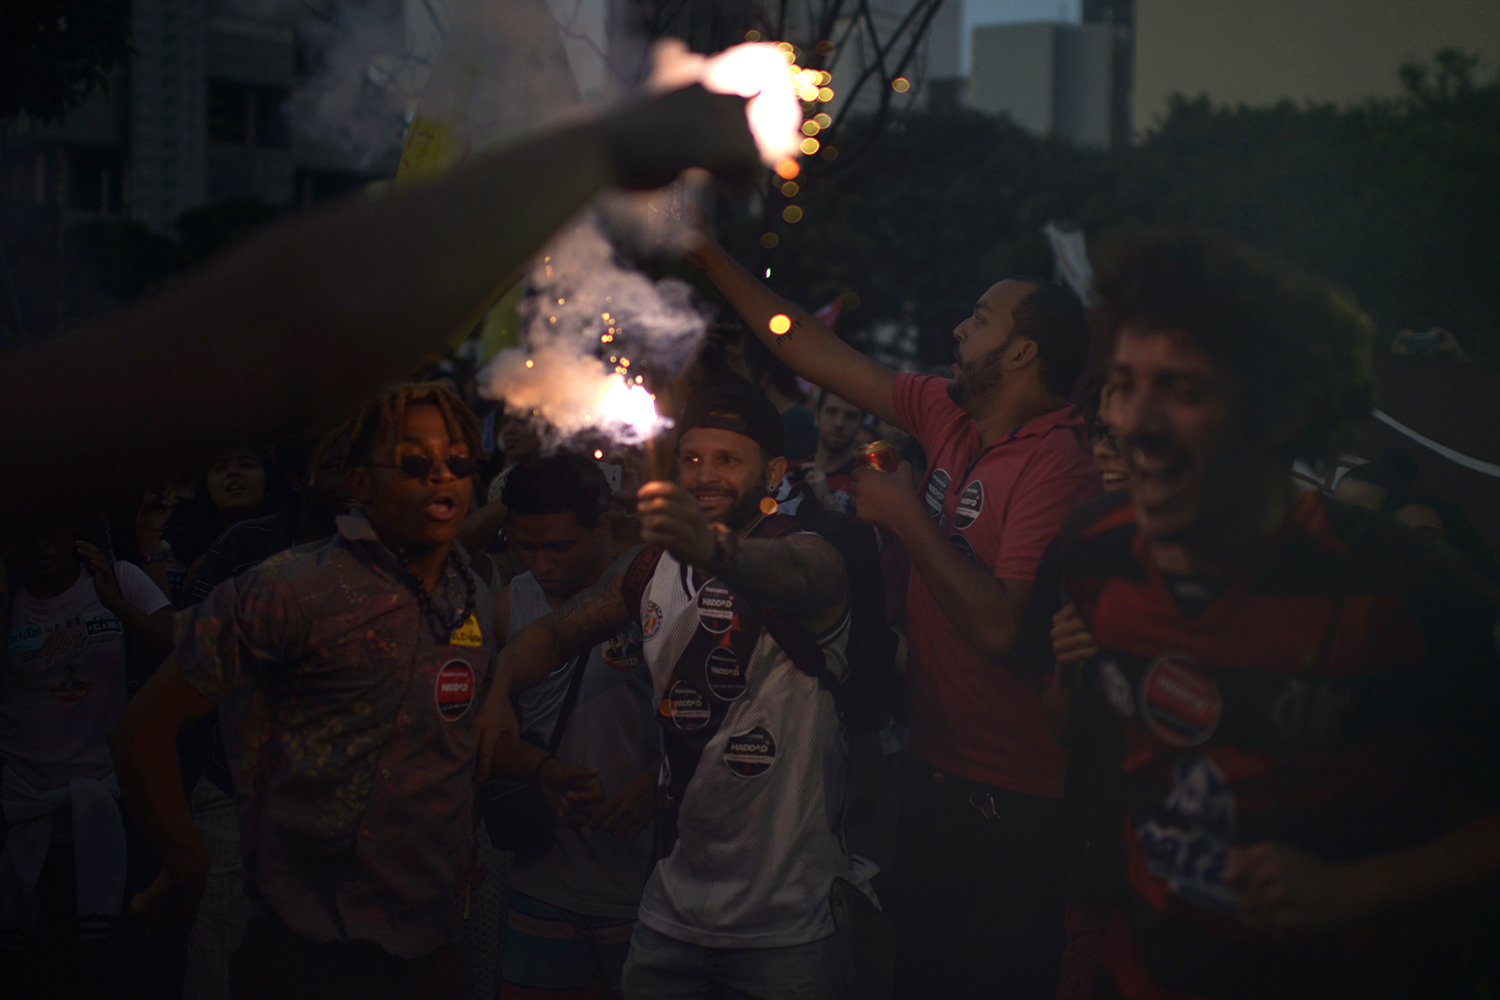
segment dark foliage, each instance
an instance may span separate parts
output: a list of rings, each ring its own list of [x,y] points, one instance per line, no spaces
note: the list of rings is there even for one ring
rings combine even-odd
[[[23,113],[44,123],[60,122],[68,112],[78,107],[96,87],[107,85],[108,76],[127,51],[129,8],[127,0],[7,0],[0,4],[0,122]]]

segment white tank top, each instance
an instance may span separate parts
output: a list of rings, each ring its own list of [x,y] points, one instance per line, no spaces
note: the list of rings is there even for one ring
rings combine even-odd
[[[798,668],[753,617],[755,613],[716,579],[705,579],[664,552],[641,597],[641,621],[668,757],[664,758],[660,792],[679,795],[676,843],[651,874],[642,898],[639,920],[654,930],[682,941],[713,948],[782,947],[814,941],[835,931],[829,900],[833,879],[846,873],[849,865],[842,837],[847,752],[831,694]],[[848,615],[820,639],[829,671],[845,676]],[[690,776],[670,773],[684,746],[701,750]]]

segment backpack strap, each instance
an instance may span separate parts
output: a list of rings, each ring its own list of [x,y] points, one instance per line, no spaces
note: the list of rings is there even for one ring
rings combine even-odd
[[[646,588],[655,572],[665,549],[659,543],[646,546],[640,551],[627,569],[621,583],[624,600],[636,623],[640,625],[641,613],[641,602]]]

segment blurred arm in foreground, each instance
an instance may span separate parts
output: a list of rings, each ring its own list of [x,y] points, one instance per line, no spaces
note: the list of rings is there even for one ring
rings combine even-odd
[[[410,371],[587,201],[604,187],[657,188],[695,164],[731,177],[754,168],[759,161],[739,97],[713,95],[694,85],[623,109],[597,121],[555,130],[484,157],[440,180],[373,201],[348,201],[269,227],[164,291],[75,331],[7,354],[0,363],[0,425],[30,429],[10,445],[11,467],[26,474],[0,477],[0,506],[12,512],[84,498],[91,504],[140,494],[155,478],[204,456],[219,444],[271,437],[330,423],[378,387]]]

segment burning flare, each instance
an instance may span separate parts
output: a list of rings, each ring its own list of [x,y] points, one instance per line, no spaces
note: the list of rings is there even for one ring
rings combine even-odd
[[[815,101],[819,91],[808,86],[809,73],[794,64],[790,50],[770,43],[747,43],[734,46],[712,57],[692,53],[679,39],[663,39],[653,49],[654,67],[650,88],[665,90],[700,82],[709,90],[753,98],[747,104],[747,117],[763,161],[770,167],[797,155],[802,137],[803,111],[799,98],[800,92],[810,90]]]

